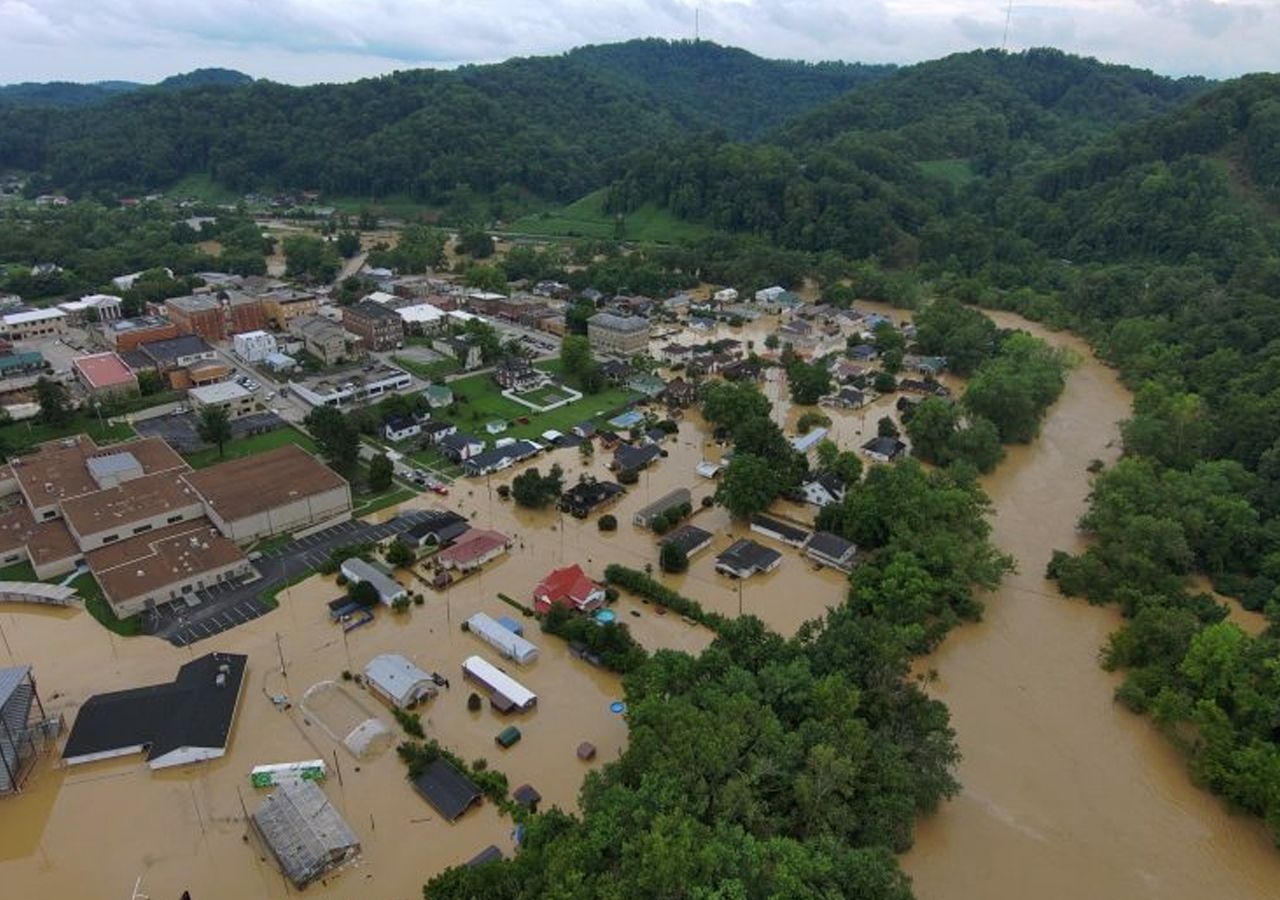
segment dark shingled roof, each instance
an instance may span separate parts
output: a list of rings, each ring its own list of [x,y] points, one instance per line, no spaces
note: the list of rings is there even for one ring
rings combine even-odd
[[[465,864],[468,867],[473,868],[487,863],[500,861],[504,859],[502,851],[495,845],[491,844],[473,857]]]
[[[174,682],[91,696],[81,707],[62,755],[64,760],[142,745],[146,748],[146,759],[150,761],[181,747],[225,747],[230,733],[247,659],[245,655],[212,653],[181,666]],[[225,686],[219,688],[214,681],[222,664],[229,666]]]
[[[476,784],[445,759],[438,758],[426,766],[423,772],[413,782],[415,789],[443,816],[450,822],[455,821],[473,805],[482,799],[482,793]]]
[[[809,538],[810,532],[802,528],[797,527],[776,519],[760,514],[753,514],[750,520],[753,527],[781,535],[783,540],[795,542],[802,542]]]
[[[661,543],[675,545],[687,555],[692,554],[707,544],[712,538],[712,533],[693,525],[683,525],[667,535]]]

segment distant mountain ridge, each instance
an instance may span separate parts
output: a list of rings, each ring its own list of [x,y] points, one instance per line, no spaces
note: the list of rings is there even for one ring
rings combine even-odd
[[[74,194],[163,189],[188,175],[201,174],[232,190],[317,188],[327,193],[377,197],[404,193],[419,201],[437,202],[462,186],[483,193],[507,190],[570,201],[606,183],[616,162],[634,148],[692,133],[717,130],[742,139],[778,126],[790,116],[892,73],[893,67],[768,61],[742,50],[702,41],[637,40],[623,44],[582,48],[559,56],[512,59],[503,63],[446,70],[417,69],[349,83],[293,87],[262,81],[225,88],[197,87],[178,98],[173,91],[133,90],[75,110],[0,106],[0,165],[45,174],[49,184]]]
[[[42,107],[49,108],[78,108],[103,103],[119,95],[149,88],[177,90],[213,85],[236,86],[251,83],[253,79],[241,72],[220,68],[203,68],[187,73],[171,76],[153,85],[127,81],[107,81],[88,83],[62,82],[26,82],[0,86],[0,106]]]

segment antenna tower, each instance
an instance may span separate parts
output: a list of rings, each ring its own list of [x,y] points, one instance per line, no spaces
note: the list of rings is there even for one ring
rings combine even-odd
[[[1008,0],[1006,11],[1006,18],[1005,22],[1001,48],[1002,52],[1006,51],[1009,31],[1013,0]]]

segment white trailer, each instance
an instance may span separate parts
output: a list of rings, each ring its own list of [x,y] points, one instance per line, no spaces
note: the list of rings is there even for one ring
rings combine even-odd
[[[539,651],[537,647],[523,637],[514,633],[496,620],[484,613],[476,613],[465,621],[469,631],[495,648],[503,657],[522,665],[526,665],[536,660]]]

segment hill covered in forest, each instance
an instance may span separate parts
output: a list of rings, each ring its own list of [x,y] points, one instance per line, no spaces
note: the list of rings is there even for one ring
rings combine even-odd
[[[88,83],[60,82],[27,82],[0,86],[0,106],[20,107],[78,108],[104,103],[119,95],[149,88],[168,90],[177,90],[214,85],[233,86],[253,82],[251,77],[237,71],[219,68],[205,68],[169,77],[154,85],[119,80]]]
[[[0,111],[0,166],[42,173],[50,184],[77,194],[163,188],[188,175],[201,174],[232,190],[316,188],[329,193],[379,197],[394,193],[434,203],[462,184],[480,193],[508,189],[568,201],[606,183],[615,161],[636,147],[702,130],[719,130],[740,139],[779,125],[787,117],[892,72],[892,67],[774,61],[710,43],[646,40],[449,71],[415,70],[350,83],[292,87],[266,82],[234,86],[200,86],[182,92],[130,91],[103,103],[74,110],[19,108]]]

